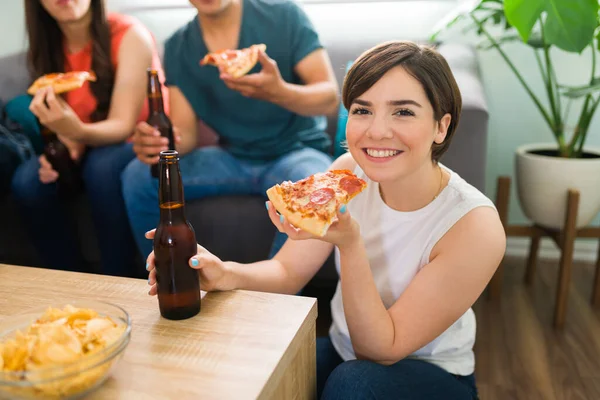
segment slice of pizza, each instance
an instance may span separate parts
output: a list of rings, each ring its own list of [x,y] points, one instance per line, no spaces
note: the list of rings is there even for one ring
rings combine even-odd
[[[323,173],[318,173],[296,182],[286,181],[280,184],[275,185],[267,190],[267,196],[277,211],[287,219],[291,224],[316,236],[321,237],[325,235],[331,224],[337,220],[337,210],[342,204],[346,204],[366,188],[367,183],[348,170],[331,170]]]
[[[200,61],[200,66],[210,65],[220,67],[225,72],[235,78],[238,78],[246,74],[256,65],[260,51],[266,51],[266,44],[257,44],[243,49],[235,50],[227,49],[215,52],[209,53]]]
[[[72,72],[60,73],[51,73],[43,75],[36,79],[28,89],[27,93],[34,96],[40,89],[51,86],[56,94],[64,93],[82,87],[86,81],[96,81],[96,75],[90,71],[70,71]]]

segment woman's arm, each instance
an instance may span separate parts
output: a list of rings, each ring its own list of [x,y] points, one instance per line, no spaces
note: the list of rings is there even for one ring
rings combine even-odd
[[[124,141],[132,134],[146,97],[147,77],[146,69],[152,66],[153,39],[143,27],[136,25],[129,29],[122,39],[118,55],[118,64],[109,112],[106,120],[93,123],[83,123],[80,131],[74,138],[92,146],[105,145]]]
[[[432,250],[430,261],[416,276],[402,295],[390,308],[386,309],[376,288],[363,244],[359,239],[353,244],[340,249],[341,277],[344,310],[353,346],[357,357],[385,364],[392,364],[416,351],[440,335],[468,310],[480,295],[493,275],[503,256],[505,249],[505,233],[495,210],[488,207],[480,207],[471,211],[454,225]]]
[[[307,284],[318,271],[327,259],[334,247],[328,243],[313,239],[304,241],[294,241],[288,240],[273,259],[249,264],[242,264],[231,262],[225,263],[227,268],[231,271],[233,279],[233,288],[267,292],[291,294],[296,294]]]

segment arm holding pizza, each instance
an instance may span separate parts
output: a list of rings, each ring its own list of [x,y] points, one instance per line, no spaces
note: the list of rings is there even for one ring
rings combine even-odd
[[[264,51],[260,50],[258,59],[262,66],[262,70],[257,73],[243,76],[239,78],[234,78],[224,73],[221,74],[221,78],[230,89],[238,91],[244,96],[269,101],[298,114],[307,116],[328,114],[334,112],[338,105],[338,85],[329,59],[324,49],[317,49],[306,56],[295,66],[294,70],[304,83],[303,85],[288,83],[283,80],[275,60],[271,59]]]
[[[152,64],[152,39],[149,33],[137,26],[133,26],[124,36],[118,54],[119,61],[108,116],[106,120],[90,123],[82,122],[69,105],[50,88],[42,89],[37,93],[32,101],[30,109],[39,119],[41,123],[56,133],[62,138],[66,138],[84,145],[98,146],[122,142],[128,138],[134,130],[135,124],[144,102],[146,93],[146,69]]]

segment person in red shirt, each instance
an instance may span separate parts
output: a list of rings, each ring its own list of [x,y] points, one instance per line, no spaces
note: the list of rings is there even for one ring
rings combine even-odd
[[[80,88],[59,96],[50,89],[40,89],[31,101],[29,108],[43,126],[56,133],[61,141],[68,147],[71,157],[80,165],[100,250],[102,273],[123,276],[134,276],[136,249],[131,233],[121,191],[121,172],[135,156],[130,139],[137,122],[145,120],[148,114],[146,97],[147,77],[146,70],[151,67],[159,71],[159,76],[164,79],[155,42],[150,32],[139,22],[131,16],[106,13],[104,0],[24,0],[29,42],[28,59],[32,81],[45,73],[76,71],[93,71],[97,77],[97,82],[87,82]],[[12,180],[12,192],[20,209],[29,234],[46,267],[79,271],[85,270],[76,231],[68,224],[69,214],[65,204],[57,195],[56,181],[59,175],[50,165],[46,157],[42,155],[20,165]]]

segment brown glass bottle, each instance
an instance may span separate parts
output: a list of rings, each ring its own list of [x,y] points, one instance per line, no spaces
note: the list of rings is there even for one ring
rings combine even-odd
[[[60,140],[56,134],[44,126],[41,126],[42,137],[45,145],[43,153],[52,167],[59,175],[57,182],[57,188],[59,195],[66,198],[70,198],[81,192],[83,188],[83,182],[79,165],[71,158],[68,148]]]
[[[179,157],[177,151],[169,150],[160,153],[159,168],[159,195],[160,219],[154,236],[154,248],[158,298],[161,315],[165,318],[175,320],[190,318],[200,312],[201,303],[199,275],[197,271],[189,266],[189,259],[197,253],[197,245],[194,231],[191,225],[186,219],[183,189],[179,165]]]
[[[149,115],[147,121],[148,124],[158,130],[162,137],[168,138],[169,142],[168,146],[169,150],[175,150],[175,145],[172,124],[170,120],[164,111],[164,107],[161,84],[156,70],[148,69],[147,72],[148,78],[147,95],[149,110]],[[158,178],[159,175],[158,164],[151,165],[151,173],[153,177]]]

